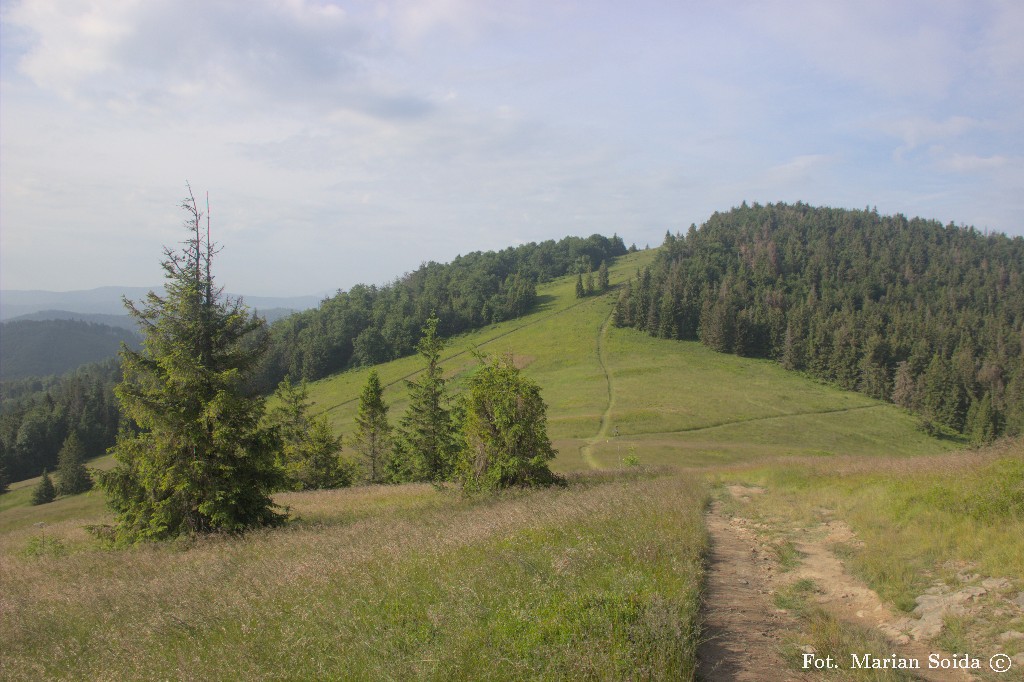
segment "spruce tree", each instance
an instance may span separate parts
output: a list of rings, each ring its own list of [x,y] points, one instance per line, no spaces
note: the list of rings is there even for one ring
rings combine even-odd
[[[122,541],[169,538],[183,534],[219,531],[233,532],[284,521],[269,496],[282,485],[275,457],[280,446],[273,430],[261,425],[265,402],[251,391],[248,381],[266,347],[265,321],[250,313],[239,299],[225,299],[214,281],[210,265],[217,250],[210,239],[208,219],[204,236],[201,213],[191,192],[182,205],[188,216],[185,224],[190,234],[180,251],[164,248],[165,294],[150,293],[140,304],[124,301],[129,312],[141,327],[145,339],[139,352],[121,348],[123,380],[115,389],[124,413],[138,428],[122,430],[112,451],[118,465],[98,478],[116,518],[116,537]]]
[[[509,355],[485,361],[470,379],[468,389],[462,398],[464,411],[463,428],[464,443],[458,466],[458,478],[468,490],[495,490],[511,486],[548,484],[557,480],[548,467],[548,463],[556,456],[546,430],[546,407],[537,384],[521,374]]]
[[[598,270],[597,283],[598,291],[603,292],[609,289],[610,283],[608,266],[606,261],[602,260]]]
[[[453,422],[447,403],[446,384],[440,362],[440,355],[444,344],[437,334],[438,318],[433,314],[427,321],[423,329],[423,336],[417,347],[420,354],[427,362],[426,368],[417,382],[406,381],[411,400],[400,424],[401,450],[407,460],[405,468],[412,480],[423,481],[442,481],[450,478],[455,445],[455,436]]]
[[[267,416],[267,423],[277,430],[283,446],[278,454],[277,464],[283,471],[287,480],[285,486],[290,489],[301,490],[341,487],[351,483],[350,473],[339,457],[342,447],[342,439],[334,434],[324,416],[309,417],[310,404],[306,382],[295,384],[287,376],[279,386],[275,394],[278,403]]]
[[[583,298],[586,294],[582,277],[582,274],[578,274],[577,281],[575,287],[575,297],[579,299]]]
[[[39,482],[33,490],[32,496],[30,501],[31,505],[39,505],[52,502],[56,497],[56,491],[51,479],[46,469],[44,469]]]
[[[360,454],[364,480],[369,483],[378,483],[384,480],[386,462],[391,450],[390,441],[391,428],[388,422],[387,415],[389,408],[383,399],[383,390],[376,370],[371,370],[360,397],[356,419],[355,448]]]
[[[85,451],[81,441],[76,432],[72,431],[64,442],[58,456],[58,467],[57,472],[58,476],[57,491],[59,495],[73,495],[88,491],[92,486],[92,481],[84,465]]]
[[[991,394],[986,393],[981,400],[972,402],[967,418],[966,429],[972,444],[981,445],[991,443],[1000,431],[999,416],[992,404]]]

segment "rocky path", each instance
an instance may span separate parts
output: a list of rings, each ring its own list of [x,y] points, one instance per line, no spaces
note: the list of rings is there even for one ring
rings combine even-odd
[[[887,651],[869,652],[881,657],[895,656],[919,660],[925,669],[930,653],[949,656],[927,641],[926,633],[910,629],[910,620],[895,614],[876,593],[848,573],[829,548],[835,543],[856,541],[851,530],[840,520],[829,521],[814,529],[807,529],[794,544],[802,556],[798,568],[782,573],[769,546],[764,544],[749,519],[728,514],[722,501],[714,501],[706,517],[711,542],[704,610],[704,641],[699,650],[698,680],[705,682],[759,680],[811,680],[831,678],[823,672],[795,670],[781,655],[785,640],[801,630],[797,618],[773,605],[773,593],[801,579],[813,580],[818,604],[838,619],[879,630],[891,644]],[[913,678],[930,682],[961,682],[978,679],[963,670],[913,670]],[[730,486],[729,494],[740,502],[764,491],[760,489]],[[916,627],[925,627],[929,618],[912,619]]]
[[[924,667],[932,653],[951,659],[951,654],[905,633],[903,629],[909,629],[909,619],[895,615],[895,611],[882,601],[878,594],[848,573],[842,563],[828,548],[833,543],[854,541],[854,533],[842,521],[830,521],[812,538],[794,543],[795,547],[803,556],[800,566],[794,571],[791,580],[812,579],[818,591],[817,601],[840,620],[857,623],[880,631],[889,641],[892,646],[891,652],[902,658],[911,658],[922,662],[922,669],[913,672],[915,678],[928,682],[963,682],[975,678],[961,670],[930,670]],[[941,626],[942,611],[937,611],[937,618]],[[890,652],[874,652],[886,657]],[[932,635],[939,634],[937,629]]]
[[[715,501],[707,517],[708,528],[711,538],[711,549],[705,598],[704,639],[698,653],[699,660],[698,679],[707,682],[783,680],[808,679],[795,672],[789,672],[780,654],[782,644],[781,633],[796,626],[794,619],[776,609],[772,604],[769,561],[757,549],[749,532],[724,514],[721,502]]]

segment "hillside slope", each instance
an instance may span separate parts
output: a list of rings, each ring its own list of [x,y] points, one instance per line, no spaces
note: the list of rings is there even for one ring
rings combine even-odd
[[[492,354],[512,352],[525,373],[539,383],[548,404],[550,434],[560,454],[554,466],[561,470],[616,466],[632,451],[645,463],[693,465],[790,455],[884,454],[901,456],[950,449],[955,443],[930,437],[919,431],[916,420],[899,407],[817,382],[767,361],[717,353],[696,343],[657,339],[631,329],[618,329],[608,324],[617,292],[581,299],[574,296],[574,278],[568,276],[538,287],[539,307],[530,315],[452,339],[444,354],[446,370],[457,392],[460,382],[476,365],[472,349]],[[359,392],[369,370],[355,370],[310,384],[310,395],[320,411],[328,414],[334,428],[350,440]],[[405,379],[412,378],[420,369],[418,357],[411,357],[377,366],[391,410],[391,423],[396,423],[406,405]],[[611,270],[611,285],[620,284],[654,259],[656,251],[646,251],[620,258]]]
[[[988,554],[987,574],[1019,579],[1019,516],[981,515],[950,544],[928,534],[951,523],[930,524],[936,499],[946,500],[949,519],[961,515],[957,500],[988,501],[997,474],[1011,497],[1016,489],[1004,466],[966,489],[963,471],[976,469],[976,456],[944,453],[957,443],[926,436],[903,409],[808,379],[768,361],[716,353],[696,343],[658,339],[609,324],[615,293],[576,300],[572,278],[538,287],[539,306],[530,315],[455,338],[443,356],[456,390],[476,364],[472,351],[509,352],[544,391],[561,471],[570,471],[566,487],[470,498],[428,485],[378,486],[275,495],[293,516],[286,528],[111,551],[101,548],[82,526],[110,522],[98,490],[38,507],[26,505],[33,480],[16,484],[0,500],[0,595],[28,595],[4,602],[9,618],[0,619],[0,638],[6,643],[4,669],[13,679],[137,679],[266,677],[284,669],[297,678],[422,679],[693,679],[698,663],[715,672],[729,667],[696,649],[708,619],[700,614],[709,540],[702,520],[710,496],[725,495],[715,480],[735,481],[762,495],[765,514],[743,529],[757,550],[758,564],[780,574],[787,569],[770,558],[800,563],[793,543],[806,538],[807,516],[847,519],[866,541],[844,550],[876,592],[896,600],[913,598],[967,550],[966,535],[1001,538]],[[794,671],[799,667],[798,647],[811,641],[821,654],[883,650],[883,639],[848,640],[848,630],[815,611],[760,595],[763,612],[793,608],[786,625],[763,635]],[[310,385],[317,407],[348,437],[366,370],[342,373]],[[407,401],[404,381],[420,371],[417,357],[378,365],[396,423]],[[899,543],[902,561],[923,577],[897,593],[887,558]],[[623,257],[612,271],[613,286],[651,261],[654,251]],[[791,513],[797,540],[756,534]],[[774,679],[778,665],[744,655],[758,669],[753,679]],[[616,468],[633,453],[645,464],[678,464],[662,469]],[[915,543],[897,535],[908,507],[915,522]]]
[[[133,348],[139,348],[140,338],[134,331],[102,324],[69,319],[49,320],[23,320],[0,323],[0,379],[7,380],[36,376],[58,375],[73,370],[82,365],[115,357],[123,342]]]

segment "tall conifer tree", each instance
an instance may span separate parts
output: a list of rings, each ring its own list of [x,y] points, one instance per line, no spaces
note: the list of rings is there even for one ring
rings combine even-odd
[[[10,481],[5,462],[6,458],[6,451],[5,446],[1,440],[0,443],[0,495],[8,491]]]
[[[351,473],[347,464],[341,460],[342,438],[334,434],[325,415],[312,416],[308,414],[311,406],[306,382],[292,383],[290,376],[286,376],[275,393],[277,404],[267,416],[267,423],[276,428],[283,443],[276,462],[285,474],[287,488],[298,490],[333,488],[346,486],[351,483]]]
[[[57,471],[59,478],[57,485],[57,492],[62,495],[73,495],[88,491],[92,486],[92,481],[84,465],[85,451],[81,441],[76,432],[72,431],[66,439],[58,455],[58,467]]]
[[[383,398],[383,390],[376,370],[371,370],[360,397],[356,422],[355,447],[361,456],[364,479],[370,483],[378,483],[384,479],[385,465],[391,449],[390,441],[391,427],[388,422],[387,415],[389,409]]]
[[[32,496],[30,501],[31,505],[39,505],[52,502],[56,497],[56,491],[51,479],[46,469],[44,469],[39,482],[33,490]]]
[[[438,318],[433,314],[423,328],[423,336],[417,347],[420,354],[428,363],[418,382],[407,381],[410,397],[410,403],[400,425],[403,452],[409,459],[409,470],[413,480],[428,481],[441,481],[450,478],[455,447],[455,430],[449,409],[445,381],[440,363],[440,355],[445,343],[437,334]]]
[[[606,291],[610,287],[609,270],[606,260],[602,260],[598,269],[597,282],[598,290],[602,292]]]
[[[211,266],[216,250],[209,237],[209,220],[203,235],[202,216],[191,190],[183,205],[189,235],[181,251],[164,248],[165,295],[150,292],[143,303],[124,302],[145,336],[141,351],[121,350],[123,378],[116,391],[124,412],[139,427],[137,433],[123,431],[113,449],[118,466],[98,478],[117,520],[116,535],[122,541],[166,538],[189,533],[240,530],[283,521],[269,495],[282,484],[274,458],[280,446],[273,429],[261,425],[265,402],[250,391],[247,381],[266,347],[265,321],[249,312],[239,299],[223,299],[221,288],[215,286]]]

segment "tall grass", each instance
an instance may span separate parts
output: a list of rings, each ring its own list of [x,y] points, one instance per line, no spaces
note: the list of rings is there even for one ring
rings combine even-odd
[[[282,495],[300,519],[286,528],[235,538],[221,538],[111,552],[92,548],[66,553],[12,553],[13,545],[31,543],[35,528],[8,534],[0,566],[0,639],[4,644],[0,675],[7,679],[524,679],[686,679],[692,676],[698,631],[697,619],[704,534],[700,512],[704,494],[698,484],[676,476],[576,479],[565,489],[512,493],[496,499],[466,499],[422,485]],[[71,530],[51,526],[43,530],[59,541]]]
[[[982,575],[1011,578],[1024,587],[1024,463],[1024,441],[1008,441],[987,449],[939,456],[904,459],[850,458],[843,461],[780,463],[769,469],[759,468],[724,476],[728,480],[743,480],[767,486],[772,494],[759,497],[754,505],[761,515],[779,522],[807,525],[821,521],[821,509],[831,510],[851,526],[864,546],[846,549],[848,565],[885,599],[904,610],[913,609],[917,597],[936,580],[951,579],[966,567]]]

